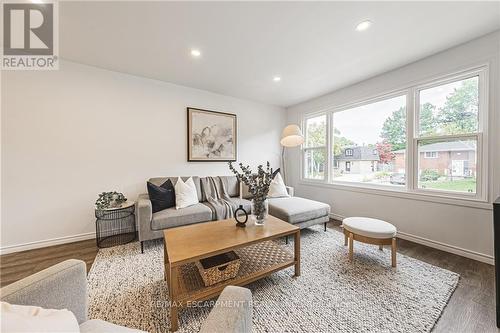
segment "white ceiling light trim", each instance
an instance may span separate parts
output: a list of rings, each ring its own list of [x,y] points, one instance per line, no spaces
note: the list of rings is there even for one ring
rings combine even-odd
[[[201,51],[197,49],[192,49],[191,52],[190,52],[193,57],[197,57],[196,58],[201,56]]]
[[[274,82],[280,82],[281,81],[281,77],[279,76],[274,76],[273,79]]]
[[[370,20],[365,20],[357,24],[356,29],[358,31],[364,31],[371,27],[372,23]]]

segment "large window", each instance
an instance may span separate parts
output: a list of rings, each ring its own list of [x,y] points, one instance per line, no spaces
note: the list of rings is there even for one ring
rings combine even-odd
[[[479,74],[471,77],[464,78],[418,90],[417,95],[418,107],[418,136],[417,140],[418,164],[418,188],[465,193],[477,193],[477,146],[479,138]]]
[[[386,99],[365,105],[336,112],[332,114],[333,159],[335,162],[332,171],[332,179],[336,181],[369,183],[400,186],[404,184],[405,170],[406,126],[406,95]]]
[[[486,68],[481,68],[407,88],[401,92],[378,97],[364,103],[358,103],[350,107],[333,108],[320,114],[305,117],[303,123],[306,139],[303,148],[303,178],[330,183],[429,194],[482,200],[486,198],[486,176],[482,172],[486,158],[482,140],[486,110]]]

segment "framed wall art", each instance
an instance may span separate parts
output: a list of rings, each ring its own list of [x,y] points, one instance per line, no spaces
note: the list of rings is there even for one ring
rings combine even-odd
[[[236,161],[237,155],[237,118],[235,114],[226,113],[187,107],[188,133],[188,161],[204,161],[221,162]]]

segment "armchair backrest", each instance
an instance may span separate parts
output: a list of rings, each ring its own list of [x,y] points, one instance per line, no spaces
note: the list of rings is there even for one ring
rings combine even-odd
[[[62,262],[15,282],[0,289],[0,299],[11,304],[37,306],[49,309],[66,309],[73,312],[80,324],[87,320],[87,288],[86,265],[82,260],[71,259]]]

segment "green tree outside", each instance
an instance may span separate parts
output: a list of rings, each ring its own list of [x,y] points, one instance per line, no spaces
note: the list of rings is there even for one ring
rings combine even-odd
[[[478,98],[479,94],[478,87],[478,78],[474,77],[463,81],[461,86],[454,91],[451,95],[447,97],[445,104],[439,111],[437,119],[444,133],[450,135],[476,132],[478,127],[478,107],[479,103]]]
[[[400,107],[400,109],[393,112],[384,122],[380,136],[392,146],[393,150],[405,149],[406,145],[406,107]]]
[[[434,116],[436,107],[430,103],[424,103],[421,107],[420,112],[419,129],[420,135],[427,136],[432,136],[436,134],[438,123],[436,117]]]

